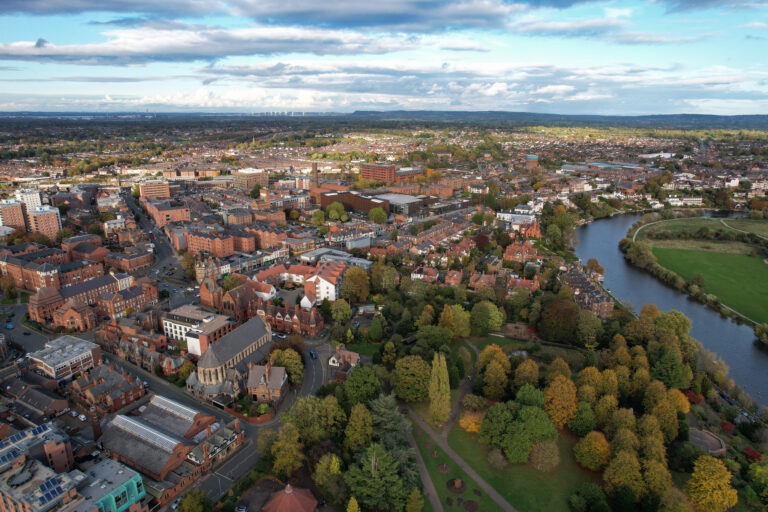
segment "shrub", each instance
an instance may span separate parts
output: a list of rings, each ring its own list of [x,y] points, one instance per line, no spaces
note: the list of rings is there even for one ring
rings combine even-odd
[[[557,443],[555,441],[545,440],[533,444],[529,457],[529,462],[536,470],[546,472],[555,469],[559,464],[559,451]]]
[[[694,392],[690,390],[687,390],[683,392],[683,393],[690,403],[697,405],[701,403],[704,399],[703,395],[694,393]]]
[[[483,415],[479,413],[467,413],[460,419],[459,424],[462,429],[469,433],[478,433],[482,424]]]
[[[720,422],[720,426],[726,434],[732,434],[734,430],[734,424],[728,421]]]
[[[489,464],[494,470],[499,471],[503,471],[507,467],[508,463],[506,458],[500,449],[496,448],[491,450],[488,454],[487,459]]]
[[[762,457],[761,454],[752,448],[747,446],[748,447],[744,447],[743,452],[746,456],[750,460],[755,462],[760,461]]]

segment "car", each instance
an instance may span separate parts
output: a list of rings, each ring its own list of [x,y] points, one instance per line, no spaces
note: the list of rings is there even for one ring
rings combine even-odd
[[[70,412],[71,416],[76,418],[78,416],[78,412],[74,410]]]
[[[7,329],[12,329],[14,328],[13,324],[9,323],[7,323],[5,327]]]
[[[25,336],[29,336],[31,333],[28,331],[24,331],[22,334]]]
[[[173,502],[171,506],[172,510],[176,510],[178,507],[181,500],[181,498],[179,497]]]
[[[247,512],[248,509],[247,506],[243,505],[238,505],[240,506],[235,507],[235,512]]]
[[[143,386],[146,390],[147,389],[149,388],[149,383],[147,381],[143,381]]]
[[[317,353],[314,351],[310,351],[310,357],[313,359],[317,359]]]
[[[87,417],[83,414],[79,414],[78,419],[83,422],[86,421]]]

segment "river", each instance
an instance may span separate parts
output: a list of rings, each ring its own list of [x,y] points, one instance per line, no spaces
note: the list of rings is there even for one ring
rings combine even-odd
[[[738,324],[730,319],[722,317],[716,312],[663,284],[651,275],[639,270],[627,263],[618,247],[618,243],[633,223],[640,219],[640,215],[620,215],[596,221],[577,228],[578,244],[574,253],[584,262],[593,257],[597,258],[606,271],[604,285],[617,299],[630,302],[639,311],[642,305],[648,303],[656,304],[663,312],[673,309],[680,311],[692,320],[691,336],[699,340],[705,348],[714,352],[730,366],[730,377],[760,404],[768,404],[768,352],[756,345],[753,329],[749,326]]]

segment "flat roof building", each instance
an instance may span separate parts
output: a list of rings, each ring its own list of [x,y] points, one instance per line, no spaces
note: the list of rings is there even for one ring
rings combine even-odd
[[[28,354],[27,356],[32,362],[35,368],[52,379],[61,380],[92,368],[101,363],[101,348],[94,343],[70,335],[66,335],[56,339],[48,341],[43,349]]]

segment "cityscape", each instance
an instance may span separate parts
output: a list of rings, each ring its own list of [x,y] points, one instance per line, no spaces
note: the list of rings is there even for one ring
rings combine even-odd
[[[765,48],[768,4],[761,0],[458,1],[319,4],[246,0],[107,1],[9,0],[0,3],[0,395],[0,512],[747,512],[768,510],[768,71],[758,57]]]

